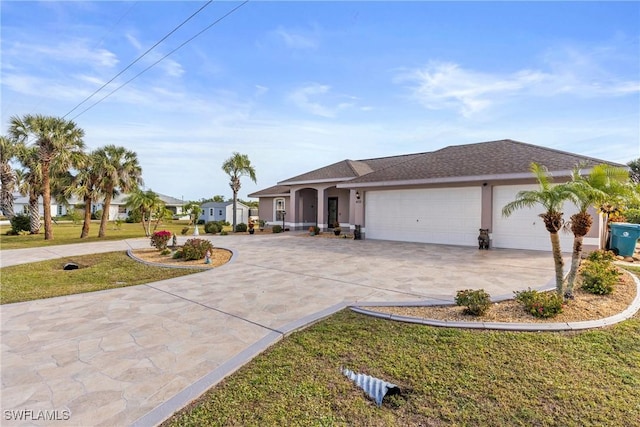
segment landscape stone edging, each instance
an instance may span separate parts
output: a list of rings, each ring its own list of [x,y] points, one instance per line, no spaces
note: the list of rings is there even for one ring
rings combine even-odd
[[[636,275],[626,271],[636,283],[636,296],[629,306],[621,312],[606,318],[586,321],[549,323],[530,323],[496,322],[451,321],[432,319],[428,319],[377,312],[372,310],[365,309],[360,307],[391,306],[424,306],[443,305],[435,301],[409,302],[392,305],[387,303],[381,304],[369,303],[362,305],[349,307],[353,311],[362,314],[382,319],[440,327],[475,329],[520,331],[572,331],[590,329],[608,326],[627,320],[640,310],[640,281]],[[451,303],[446,305],[455,305]]]
[[[174,265],[152,262],[144,260],[138,257],[133,254],[133,249],[127,249],[127,255],[134,260],[143,264],[156,267],[170,268],[181,269],[196,269],[204,271],[218,269],[223,267],[233,262],[237,256],[237,252],[231,249],[219,247],[216,247],[216,249],[222,249],[231,252],[232,255],[228,262],[217,267],[211,267],[199,266],[195,265],[189,266]]]

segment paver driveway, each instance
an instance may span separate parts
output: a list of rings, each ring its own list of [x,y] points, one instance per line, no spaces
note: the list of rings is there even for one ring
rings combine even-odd
[[[153,424],[263,348],[298,327],[347,303],[434,300],[452,301],[457,289],[483,288],[493,296],[512,295],[513,290],[544,286],[554,274],[550,253],[506,250],[481,251],[469,248],[390,242],[313,238],[286,233],[278,236],[210,236],[215,245],[234,250],[236,255],[231,263],[214,270],[140,286],[0,306],[2,341],[2,425],[19,425],[8,420],[7,410],[57,411],[61,417],[70,410],[70,420],[62,422],[32,422],[37,425],[140,425]],[[53,247],[23,251],[2,251],[2,266],[65,255],[148,246],[148,239]]]

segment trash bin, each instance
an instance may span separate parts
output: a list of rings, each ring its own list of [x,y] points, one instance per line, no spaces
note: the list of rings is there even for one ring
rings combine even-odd
[[[615,223],[610,223],[611,231],[611,241],[610,246],[612,250],[617,250],[618,254],[622,256],[632,256],[634,253],[637,241],[640,237],[640,224],[622,223],[613,222]]]

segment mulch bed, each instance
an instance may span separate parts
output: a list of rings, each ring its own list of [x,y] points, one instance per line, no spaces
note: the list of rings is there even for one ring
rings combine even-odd
[[[379,312],[426,319],[454,321],[489,322],[549,323],[561,323],[602,319],[619,313],[628,308],[636,295],[637,289],[636,283],[628,272],[625,271],[613,293],[609,295],[596,295],[583,291],[578,282],[574,291],[575,299],[571,301],[563,308],[563,312],[552,318],[538,318],[526,312],[521,304],[513,299],[493,304],[487,313],[481,316],[475,316],[464,314],[464,307],[454,306],[408,307],[367,307],[367,309]]]

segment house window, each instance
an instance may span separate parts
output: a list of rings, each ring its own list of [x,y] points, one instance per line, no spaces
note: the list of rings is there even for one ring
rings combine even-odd
[[[58,216],[62,216],[63,214],[63,207],[62,205],[58,205],[57,208],[57,214]]]
[[[282,221],[284,220],[285,212],[285,201],[283,198],[279,198],[274,200],[275,209],[275,213],[274,217],[275,221]]]
[[[219,216],[222,216],[223,215],[223,211],[221,210],[219,210]]]
[[[122,214],[126,214],[127,212],[126,206],[124,206],[120,205],[119,207],[118,205],[118,213]]]
[[[209,215],[212,216],[214,215],[214,210],[215,209],[211,208],[210,209]]]

